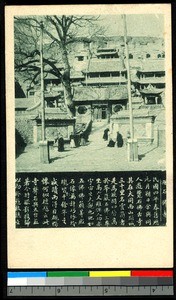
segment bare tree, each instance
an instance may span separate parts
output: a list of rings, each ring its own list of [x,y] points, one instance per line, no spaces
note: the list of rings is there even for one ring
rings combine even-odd
[[[44,23],[44,59],[43,57],[44,65],[44,74],[51,74],[57,77],[62,83],[65,89],[65,103],[72,115],[74,114],[74,108],[72,98],[73,98],[70,77],[70,72],[71,68],[69,60],[69,52],[72,44],[81,41],[86,42],[90,42],[98,35],[102,35],[104,31],[103,27],[97,24],[99,17],[95,16],[86,16],[74,15],[64,16],[66,15],[58,16],[54,15],[54,16],[19,17],[15,18],[15,67],[16,71],[24,74],[23,79],[27,80],[31,79],[31,84],[36,84],[39,80],[40,71],[39,58],[39,50],[40,24],[42,19]],[[63,73],[58,66],[60,63],[63,67]]]

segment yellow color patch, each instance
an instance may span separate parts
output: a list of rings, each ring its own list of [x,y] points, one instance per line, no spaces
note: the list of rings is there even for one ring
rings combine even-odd
[[[131,271],[90,271],[89,273],[89,277],[130,277],[131,275]]]

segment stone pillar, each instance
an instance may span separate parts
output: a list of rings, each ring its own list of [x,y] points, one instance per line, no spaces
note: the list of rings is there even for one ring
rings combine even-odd
[[[33,143],[37,143],[38,141],[38,127],[36,122],[34,125],[33,123]]]
[[[50,163],[49,149],[49,145],[48,141],[44,140],[46,141],[40,141],[39,145],[40,151],[40,162],[46,164]]]
[[[129,162],[136,161],[137,163],[138,159],[138,144],[136,139],[128,139],[127,146],[127,150],[128,160]]]

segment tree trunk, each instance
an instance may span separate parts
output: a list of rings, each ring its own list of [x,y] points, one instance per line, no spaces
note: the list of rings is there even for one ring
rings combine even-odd
[[[72,98],[71,84],[70,79],[70,67],[68,59],[67,52],[65,45],[63,45],[62,48],[62,59],[64,66],[64,73],[62,77],[62,81],[64,88],[64,98],[66,106],[67,106],[69,115],[72,117],[74,116],[74,106]]]

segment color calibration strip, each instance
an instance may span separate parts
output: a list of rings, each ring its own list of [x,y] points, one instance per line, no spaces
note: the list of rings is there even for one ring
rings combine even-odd
[[[105,285],[128,286],[137,286],[158,285],[160,286],[173,285],[173,270],[168,270],[139,270],[105,271],[58,271],[36,272],[8,272],[8,280],[7,285],[10,286],[57,286],[55,285],[63,286],[67,286],[69,285],[80,286],[84,285],[89,286]]]

